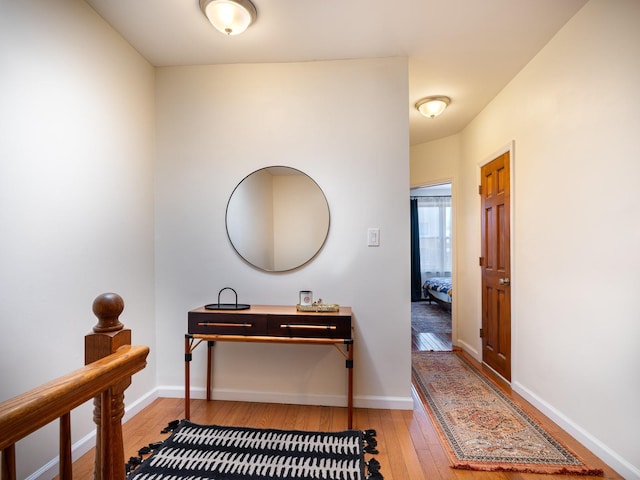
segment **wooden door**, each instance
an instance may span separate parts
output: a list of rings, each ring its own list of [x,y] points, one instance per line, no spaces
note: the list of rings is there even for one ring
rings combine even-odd
[[[482,269],[482,357],[484,362],[507,380],[511,381],[511,312],[510,279],[510,156],[508,151],[481,168],[481,184],[480,188],[482,211],[481,233],[482,249],[481,265]]]

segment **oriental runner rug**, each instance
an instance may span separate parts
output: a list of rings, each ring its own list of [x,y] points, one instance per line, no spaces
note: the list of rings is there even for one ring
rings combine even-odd
[[[414,382],[426,402],[428,412],[435,426],[453,468],[471,470],[584,475],[603,476],[603,470],[591,468],[549,433],[509,398],[495,385],[460,356],[452,352],[413,352],[412,365]]]
[[[183,419],[167,439],[159,445],[155,444],[149,445],[155,451],[130,473],[127,480],[265,480],[269,479],[304,480],[334,479],[339,480],[383,480],[379,470],[379,463],[372,458],[365,462],[365,453],[376,453],[375,431],[310,432],[194,424]]]

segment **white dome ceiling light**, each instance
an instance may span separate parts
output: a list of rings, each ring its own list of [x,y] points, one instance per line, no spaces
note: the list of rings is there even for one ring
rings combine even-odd
[[[443,96],[431,96],[420,99],[415,105],[416,109],[424,116],[428,118],[434,118],[442,114],[449,104],[450,104],[451,100],[449,97]]]
[[[245,31],[257,18],[257,11],[251,0],[200,0],[200,8],[215,28],[226,35],[236,35]]]

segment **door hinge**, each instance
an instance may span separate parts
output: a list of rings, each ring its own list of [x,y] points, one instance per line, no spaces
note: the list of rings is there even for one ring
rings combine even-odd
[[[483,330],[481,327],[479,330],[479,334],[480,338],[483,338]]]
[[[479,257],[479,266],[484,266],[484,257],[480,256],[482,257]]]
[[[482,185],[479,185],[478,188],[478,194],[482,195]]]

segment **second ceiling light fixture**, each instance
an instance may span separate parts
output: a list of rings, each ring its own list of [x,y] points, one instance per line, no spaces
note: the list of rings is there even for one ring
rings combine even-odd
[[[450,98],[445,96],[431,96],[420,99],[415,105],[416,109],[424,116],[430,118],[434,118],[443,113],[446,108],[451,102]]]

